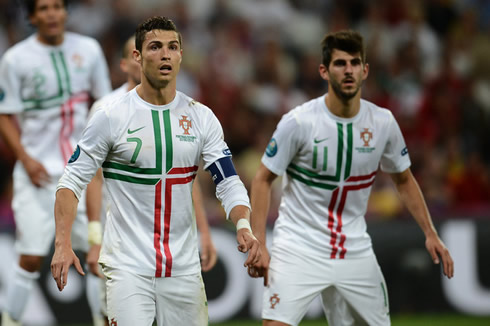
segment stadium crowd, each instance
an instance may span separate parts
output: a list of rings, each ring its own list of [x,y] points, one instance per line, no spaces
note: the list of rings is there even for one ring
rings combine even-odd
[[[155,14],[168,16],[176,22],[183,35],[183,61],[177,88],[211,108],[221,122],[239,174],[248,188],[269,139],[281,115],[297,105],[326,92],[326,86],[317,71],[320,62],[319,43],[326,32],[349,28],[360,31],[366,40],[370,75],[364,86],[363,97],[392,111],[399,122],[408,145],[413,171],[422,189],[434,219],[457,217],[490,217],[490,61],[490,2],[485,0],[378,0],[374,1],[352,0],[335,1],[331,0],[177,0],[169,1],[147,0],[70,0],[68,29],[96,38],[102,46],[110,68],[113,89],[121,85],[126,78],[119,69],[120,50],[124,41],[133,33],[138,22]],[[11,46],[32,33],[21,1],[0,0],[0,56]],[[370,220],[408,217],[385,174],[379,173],[371,196],[368,214]],[[10,206],[13,157],[0,140],[0,230],[14,230],[14,223]],[[222,223],[224,213],[213,193],[214,187],[208,175],[200,178],[204,191],[211,225]],[[276,182],[274,208],[278,206],[280,182]],[[271,222],[277,215],[271,210]]]

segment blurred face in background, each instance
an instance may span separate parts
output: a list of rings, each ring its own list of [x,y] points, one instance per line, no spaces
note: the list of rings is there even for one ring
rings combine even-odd
[[[182,59],[182,52],[178,35],[175,31],[159,30],[153,30],[146,33],[146,37],[142,45],[142,49],[141,54],[137,49],[134,53],[134,57],[141,66],[142,72],[142,77],[147,79],[152,86],[157,89],[163,88],[170,84],[176,86],[176,78],[180,70],[180,66]]]
[[[56,45],[62,43],[67,14],[66,9],[62,0],[37,0],[36,3],[34,12],[29,17],[30,22],[37,28],[38,39],[43,43],[51,45]]]
[[[132,38],[127,41],[125,45],[124,54],[123,58],[121,59],[120,66],[121,70],[128,76],[128,80],[135,85],[139,84],[141,81],[141,66],[133,57],[133,53],[135,50],[135,40],[133,36]]]

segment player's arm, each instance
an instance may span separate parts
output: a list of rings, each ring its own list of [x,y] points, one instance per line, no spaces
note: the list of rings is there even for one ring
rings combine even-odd
[[[426,238],[425,245],[435,264],[440,263],[439,256],[442,260],[443,272],[448,278],[452,278],[454,274],[454,263],[448,250],[439,237],[433,223],[422,193],[410,169],[407,169],[403,172],[390,174],[402,201],[419,225],[424,233]]]
[[[196,219],[197,227],[200,233],[201,245],[201,267],[204,272],[211,270],[217,262],[217,254],[211,237],[209,225],[207,219],[203,201],[202,196],[201,190],[197,180],[195,180],[193,186],[192,191],[192,195]]]
[[[30,178],[31,182],[38,187],[42,186],[44,183],[49,181],[49,175],[47,171],[41,163],[35,160],[27,154],[20,140],[20,134],[12,115],[6,114],[0,114],[0,134],[4,140],[7,146],[11,149],[15,156],[23,165]]]
[[[228,218],[235,224],[237,231],[238,250],[244,253],[248,252],[248,257],[243,266],[251,267],[260,260],[261,254],[260,243],[253,234],[250,225],[250,204],[246,189],[237,174],[232,161],[231,156],[224,156],[213,163],[206,168],[211,174],[216,186],[216,197],[220,200]]]
[[[99,268],[98,262],[102,239],[102,226],[100,220],[100,214],[102,206],[102,192],[103,182],[102,169],[99,169],[91,182],[87,185],[86,196],[86,203],[88,222],[88,240],[90,247],[89,251],[87,254],[87,262],[90,272],[102,278]]]
[[[251,269],[249,269],[249,275],[252,277],[264,277],[264,286],[268,285],[268,272],[270,256],[269,255],[266,246],[266,230],[267,218],[270,206],[271,191],[272,183],[277,178],[277,174],[272,173],[262,162],[252,182],[251,189],[252,219],[252,230],[259,240],[261,244],[262,252],[261,260]]]
[[[62,291],[67,283],[68,271],[70,266],[73,264],[80,275],[84,275],[84,273],[78,258],[72,250],[71,241],[71,234],[72,226],[76,216],[78,200],[73,191],[66,188],[61,188],[56,192],[55,209],[55,252],[51,264],[51,271],[59,290]]]

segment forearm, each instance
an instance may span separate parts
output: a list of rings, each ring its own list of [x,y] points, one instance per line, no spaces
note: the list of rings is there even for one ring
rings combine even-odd
[[[232,208],[230,212],[229,217],[236,226],[238,222],[242,218],[248,220],[246,221],[250,221],[250,211],[249,207],[242,205],[237,205]]]
[[[14,154],[18,160],[22,161],[27,155],[21,142],[20,138],[20,134],[13,120],[11,115],[0,114],[0,134],[4,140],[5,143],[8,147]]]
[[[64,246],[71,246],[71,231],[73,223],[75,219],[77,210],[78,200],[75,195],[72,191],[66,188],[62,188],[56,192],[55,211],[55,247]]]
[[[433,223],[423,195],[417,182],[410,171],[409,169],[407,172],[402,174],[401,178],[398,178],[398,182],[394,179],[399,194],[402,201],[418,224],[424,233],[426,237],[431,236],[437,233]]]
[[[87,186],[86,194],[86,198],[87,216],[89,221],[100,221],[100,215],[102,207],[102,199],[103,193],[102,195],[103,180],[102,171],[103,170],[99,169],[96,174],[91,181]]]
[[[266,238],[266,230],[267,218],[270,206],[271,190],[271,183],[266,180],[260,179],[255,178],[252,184],[251,191],[252,216],[251,221],[252,229],[254,233],[261,243],[265,244]]]
[[[202,198],[202,194],[199,185],[196,180],[193,185],[192,192],[192,196],[195,213],[197,227],[201,235],[209,235],[209,227],[203,202]]]

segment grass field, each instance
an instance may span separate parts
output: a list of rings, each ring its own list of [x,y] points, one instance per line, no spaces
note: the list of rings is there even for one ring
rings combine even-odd
[[[458,315],[408,315],[406,316],[396,316],[392,318],[392,325],[395,326],[490,326],[490,317],[473,317]],[[212,326],[261,326],[261,321],[234,321],[232,322],[209,324]],[[302,326],[326,326],[327,322],[324,320],[317,320],[315,321],[305,321],[300,324]]]
[[[473,317],[461,315],[427,315],[417,314],[415,315],[397,315],[392,317],[392,326],[490,326],[490,316],[486,317]],[[258,321],[243,320],[245,321],[231,321],[223,323],[211,323],[210,326],[260,326],[262,322]],[[326,326],[327,322],[324,320],[309,320],[301,323],[300,326]],[[84,323],[84,325],[63,325],[66,326],[92,326]]]

